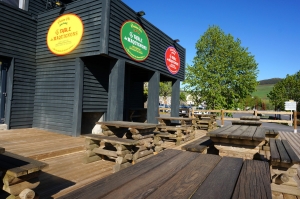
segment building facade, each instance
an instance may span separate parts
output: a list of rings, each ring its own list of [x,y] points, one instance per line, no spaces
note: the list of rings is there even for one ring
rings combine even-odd
[[[147,122],[153,123],[157,122],[159,99],[159,81],[172,81],[172,116],[178,116],[180,83],[184,79],[185,49],[172,38],[161,31],[135,11],[119,0],[94,0],[62,1],[59,6],[55,5],[53,0],[0,0],[0,53],[1,75],[1,121],[6,124],[8,129],[15,128],[39,128],[53,131],[73,136],[78,136],[83,133],[91,133],[92,125],[102,117],[105,120],[127,120],[129,109],[144,108],[143,86],[144,82],[148,82]]]

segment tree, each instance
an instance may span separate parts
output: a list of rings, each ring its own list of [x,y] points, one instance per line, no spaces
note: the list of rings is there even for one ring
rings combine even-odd
[[[160,83],[160,88],[159,95],[162,96],[163,96],[164,104],[166,104],[167,97],[171,95],[172,91],[172,82],[160,82],[159,85]]]
[[[239,39],[235,40],[233,36],[229,34],[225,34],[218,26],[211,26],[201,37],[196,44],[196,55],[193,60],[193,65],[187,65],[186,72],[186,78],[184,82],[185,90],[192,95],[197,105],[205,101],[208,109],[233,109],[237,107],[239,100],[248,96],[255,90],[258,83],[256,80],[258,71],[256,62],[253,55],[248,52],[248,48],[242,47]]]
[[[180,104],[186,103],[186,93],[182,91],[180,91]]]
[[[293,100],[297,102],[299,102],[300,98],[300,71],[299,71],[293,75],[287,75],[286,78],[275,84],[273,88],[268,95],[267,95],[273,105],[275,106],[275,110],[280,109],[280,110],[284,110],[284,102],[289,100]],[[297,107],[297,111],[300,111],[300,104],[298,103]]]

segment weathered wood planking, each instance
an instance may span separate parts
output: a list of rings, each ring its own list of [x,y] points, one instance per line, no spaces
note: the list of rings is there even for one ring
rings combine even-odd
[[[256,129],[255,134],[254,134],[252,139],[255,140],[261,141],[265,140],[266,129],[262,127],[260,127]]]
[[[214,137],[218,136],[216,135],[222,132],[227,129],[232,127],[232,125],[227,125],[229,126],[225,126],[217,129],[213,131],[207,133],[207,136]]]
[[[96,124],[101,124],[101,125],[117,127],[129,128],[146,129],[152,128],[156,128],[157,124],[145,123],[132,122],[128,123],[130,122],[120,121],[109,121],[105,122],[96,122]]]
[[[129,139],[121,138],[109,136],[106,136],[94,134],[87,134],[89,135],[84,135],[84,137],[89,138],[94,140],[98,140],[111,143],[126,145],[135,145],[139,142],[137,140],[133,140]]]
[[[232,138],[239,139],[241,134],[249,128],[249,126],[245,126],[241,125],[241,126],[229,135],[228,134],[228,138]]]
[[[275,139],[275,141],[277,148],[278,151],[280,156],[280,162],[289,163],[291,163],[291,159],[290,159],[288,154],[286,150],[285,149],[285,148],[282,143],[281,140],[277,139]],[[272,151],[273,150],[274,150],[271,146],[271,153]]]
[[[267,162],[252,160],[245,160],[239,177],[233,194],[232,199],[236,199],[240,198],[247,199],[261,198],[262,199],[272,199],[271,189],[270,184],[270,175],[269,166]]]
[[[250,125],[257,126],[261,126],[262,122],[258,121],[246,120],[234,120],[236,121],[232,121],[232,125]]]
[[[288,141],[296,154],[300,159],[300,142],[297,140],[300,140],[300,136],[299,133],[296,134],[292,132],[285,132],[281,131],[279,132],[281,139],[289,140]]]
[[[239,176],[239,174],[243,164],[243,159],[239,158],[235,158],[223,157],[220,162],[212,172],[211,172],[207,178],[200,187],[194,194],[191,198],[194,199],[202,198],[209,199],[209,198],[214,199],[219,198],[226,199],[230,199],[232,195],[232,193],[234,189]]]
[[[158,166],[134,179],[129,183],[125,184],[107,195],[102,199],[117,198],[121,196],[124,198],[140,198],[151,197],[155,198],[155,196],[148,196],[154,192],[159,192],[159,196],[163,198],[166,191],[164,188],[162,192],[156,190],[164,184],[171,178],[179,172],[184,168],[188,167],[191,161],[193,161],[200,154],[194,153],[184,153],[182,152],[176,156],[176,158],[165,161],[162,166]],[[194,169],[196,165],[197,167],[197,164],[194,164]],[[197,161],[198,164],[201,162]]]
[[[208,136],[203,136],[205,137],[202,137],[192,142],[181,147],[182,150],[184,150],[188,151],[202,153],[206,148],[207,150],[208,146],[212,144],[212,142]]]
[[[240,120],[250,120],[259,121],[260,120],[260,116],[242,116],[241,115]]]
[[[249,126],[249,128],[248,128],[240,135],[240,139],[245,139],[252,140],[252,138],[254,135],[256,131],[257,127],[255,126]]]
[[[89,187],[83,187],[79,189],[78,188],[76,192],[72,192],[63,196],[57,198],[74,198],[72,199],[81,198],[95,198],[96,195],[99,198],[103,198],[104,196],[130,181],[136,178],[142,174],[148,172],[154,168],[158,166],[163,162],[172,159],[182,152],[178,150],[165,150],[164,153],[160,153],[154,156],[150,159],[147,159],[124,170],[122,170],[117,173],[119,175],[112,175],[98,181],[92,183],[87,186]],[[85,191],[88,190],[88,193]]]
[[[299,158],[294,151],[290,145],[287,140],[281,140],[283,145],[286,150],[288,154],[291,159],[292,163],[296,164],[299,163],[300,163],[300,159]]]
[[[231,126],[231,127],[224,130],[216,135],[216,137],[220,137],[227,138],[228,136],[229,135],[237,129],[240,128],[240,125],[235,125]]]
[[[147,197],[152,198],[170,198],[174,199],[176,198],[180,199],[185,198],[189,198],[191,195],[207,177],[207,174],[212,172],[221,159],[221,157],[212,155],[205,155],[199,154],[196,158],[187,165],[180,171],[171,178],[166,181],[163,185],[159,186],[150,185],[148,190],[153,190],[156,191]],[[194,169],[198,167],[200,169]],[[134,195],[137,196],[139,195]]]
[[[271,161],[280,162],[280,156],[277,150],[277,146],[276,145],[275,140],[274,138],[270,138],[269,143],[270,143],[270,147],[271,149],[273,148],[274,150],[271,150]]]

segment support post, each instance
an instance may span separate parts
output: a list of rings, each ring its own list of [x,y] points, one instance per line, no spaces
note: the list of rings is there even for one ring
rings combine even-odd
[[[84,65],[83,61],[79,58],[76,58],[75,61],[75,77],[74,96],[73,116],[72,135],[77,137],[81,135],[81,131],[82,113],[82,108],[83,88],[83,83],[84,69]]]
[[[221,127],[225,126],[224,125],[224,110],[222,108],[221,113]]]
[[[172,82],[172,87],[171,104],[171,117],[178,117],[179,115],[180,96],[180,80],[177,79]]]
[[[125,73],[125,61],[120,59],[116,61],[111,61],[111,69],[109,77],[108,101],[108,104],[106,121],[122,121],[123,119],[124,98],[124,93]]]
[[[152,74],[150,77],[148,85],[148,97],[147,116],[147,123],[158,123],[158,120],[155,118],[159,116],[158,112],[159,104],[159,87],[160,77],[160,73],[156,71],[157,72],[152,73]]]
[[[297,133],[297,110],[295,110],[294,113],[294,133]]]

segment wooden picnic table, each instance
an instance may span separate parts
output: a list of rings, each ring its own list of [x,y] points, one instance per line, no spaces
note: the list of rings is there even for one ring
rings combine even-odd
[[[100,124],[103,131],[103,135],[89,134],[84,135],[86,138],[85,142],[86,150],[86,154],[84,158],[84,162],[88,163],[107,158],[115,160],[116,164],[113,168],[114,173],[115,172],[127,167],[151,156],[152,156],[155,151],[160,151],[161,147],[156,147],[154,143],[154,131],[156,128],[157,124],[122,121],[105,121],[103,122],[96,122],[96,124]]]
[[[206,133],[214,143],[214,146],[219,150],[219,154],[222,155],[240,157],[248,159],[252,159],[254,156],[259,154],[259,151],[265,143],[265,134],[266,130],[262,127],[255,126],[237,125],[227,125],[229,126],[222,127],[216,130]]]
[[[155,133],[155,136],[154,141],[155,145],[159,146],[166,140],[174,140],[176,141],[176,145],[179,145],[195,138],[195,133],[193,123],[194,120],[198,120],[197,118],[193,118],[173,117],[157,117],[161,125],[157,125],[157,129],[155,130],[159,133]],[[179,123],[174,123],[171,121],[179,121]]]
[[[170,126],[172,126],[174,123],[171,121],[179,121],[179,125],[190,126],[192,125],[192,121],[197,120],[199,119],[195,118],[191,118],[175,117],[156,117],[161,125]],[[177,124],[178,126],[178,123],[175,123],[175,125]]]
[[[194,120],[193,123],[195,128],[203,130],[202,129],[206,130],[211,131],[217,128],[216,115],[217,114],[194,114],[193,116],[200,120]]]
[[[216,199],[220,198],[225,199],[235,199],[240,198],[249,199],[258,198],[271,199],[270,175],[269,166],[267,162],[252,160],[244,160],[240,158],[224,157],[208,154],[202,154],[184,151],[168,149],[152,157],[100,180],[91,183],[63,196],[58,199],[83,199],[87,198],[91,199],[98,198],[116,198],[120,199],[127,198],[165,198],[180,199],[195,198]]]

